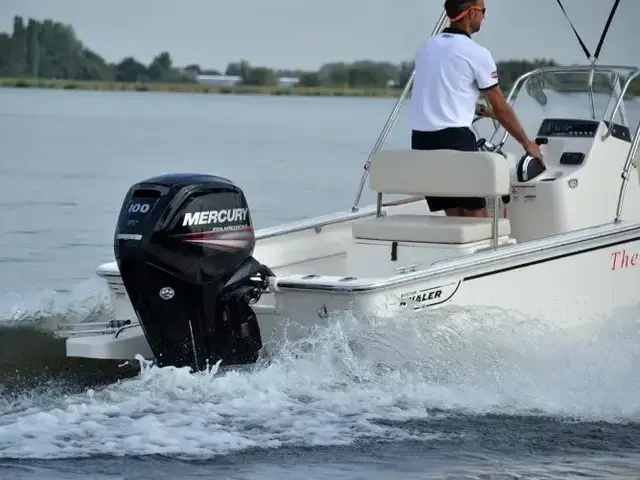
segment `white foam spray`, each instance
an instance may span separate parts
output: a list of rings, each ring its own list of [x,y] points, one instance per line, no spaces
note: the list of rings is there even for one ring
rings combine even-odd
[[[389,320],[356,318],[346,313],[334,319],[328,327],[317,329],[309,339],[283,344],[273,358],[252,367],[192,374],[186,369],[156,368],[142,361],[140,376],[80,395],[52,398],[47,406],[7,407],[0,417],[0,456],[50,458],[98,455],[134,455],[157,454],[205,458],[252,448],[273,448],[283,446],[347,445],[366,438],[381,441],[418,440],[428,442],[438,438],[431,432],[406,428],[408,421],[428,422],[436,416],[465,413],[531,414],[623,422],[637,419],[640,408],[640,373],[637,311],[620,312],[606,320],[582,322],[579,328],[568,329],[493,309],[441,309],[414,317]]]

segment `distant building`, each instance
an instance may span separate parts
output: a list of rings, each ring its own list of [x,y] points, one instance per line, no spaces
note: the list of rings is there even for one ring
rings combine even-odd
[[[226,75],[197,75],[196,79],[199,83],[207,85],[226,86],[232,86],[240,84],[242,80],[240,76]],[[289,87],[298,85],[300,80],[298,77],[280,77],[278,80],[278,86],[283,87]]]
[[[219,75],[197,75],[196,78],[199,83],[208,85],[231,86],[236,85],[241,82],[241,76]]]
[[[299,84],[300,80],[298,77],[280,77],[278,80],[278,85],[282,87],[286,87],[295,86]]]

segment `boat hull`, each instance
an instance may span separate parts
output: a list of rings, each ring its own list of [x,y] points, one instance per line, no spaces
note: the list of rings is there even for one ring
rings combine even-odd
[[[304,281],[300,278],[278,279],[278,314],[305,326],[344,312],[373,317],[395,317],[408,314],[416,315],[425,310],[449,306],[476,308],[489,307],[552,322],[559,328],[570,328],[605,317],[617,309],[637,305],[640,295],[640,225],[598,230],[579,238],[577,234],[561,236],[553,243],[544,241],[512,246],[469,260],[461,259],[443,263],[441,268],[429,275],[418,272],[376,282],[354,281],[350,289],[322,278]]]
[[[255,308],[266,354],[274,353],[282,340],[295,341],[309,334],[310,329],[327,324],[345,315],[392,318],[409,315],[428,320],[427,310],[444,307],[495,308],[551,323],[555,329],[574,328],[604,318],[617,309],[637,305],[640,292],[640,225],[613,225],[556,236],[550,239],[509,246],[437,264],[424,271],[418,271],[384,279],[358,279],[348,282],[341,281],[341,277],[321,276],[306,280],[303,275],[276,277],[272,282],[273,292],[264,296]],[[128,328],[119,341],[112,335],[96,335],[67,339],[67,355],[72,356],[132,359],[139,353],[149,359],[150,353],[140,327]],[[114,308],[121,321],[135,314],[118,284],[117,274],[111,270],[108,275]]]

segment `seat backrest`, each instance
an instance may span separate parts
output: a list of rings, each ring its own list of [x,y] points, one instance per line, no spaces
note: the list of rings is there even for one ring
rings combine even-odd
[[[370,168],[370,188],[379,193],[452,197],[481,197],[507,195],[510,190],[509,163],[500,154],[487,152],[465,152],[450,150],[381,150],[372,157]]]

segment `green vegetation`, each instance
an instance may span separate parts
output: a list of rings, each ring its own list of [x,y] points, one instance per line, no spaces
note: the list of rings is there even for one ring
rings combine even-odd
[[[0,87],[36,88],[51,89],[120,91],[194,93],[202,93],[289,96],[350,96],[373,97],[393,97],[398,95],[398,88],[386,88],[339,86],[298,86],[292,87],[272,85],[250,85],[242,84],[230,86],[218,85],[206,85],[192,82],[184,83],[98,81],[68,80],[36,79],[32,78],[0,78]]]
[[[337,62],[325,64],[318,71],[282,70],[250,65],[246,60],[230,63],[224,72],[203,68],[195,64],[180,68],[174,67],[170,52],[160,52],[148,66],[129,56],[116,63],[107,62],[102,56],[88,48],[77,38],[71,26],[47,19],[41,22],[15,16],[12,33],[0,33],[0,87],[7,87],[108,90],[115,91],[148,91],[247,94],[329,96],[396,96],[405,84],[413,68],[412,62],[406,61],[397,64],[364,60],[351,63]],[[532,61],[520,60],[500,62],[498,66],[502,88],[508,89],[520,75],[536,67],[554,65],[554,61],[541,59]],[[221,73],[240,77],[238,85],[210,85],[198,83],[197,75],[216,75]],[[555,79],[542,81],[545,88],[572,90],[579,83],[584,85],[584,76],[577,80],[559,82]],[[300,83],[295,86],[280,85],[279,79],[283,77],[298,77]],[[640,82],[637,82],[633,95],[640,95]],[[611,88],[603,83],[603,88]]]

